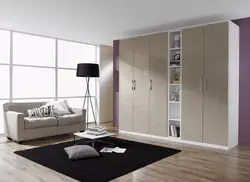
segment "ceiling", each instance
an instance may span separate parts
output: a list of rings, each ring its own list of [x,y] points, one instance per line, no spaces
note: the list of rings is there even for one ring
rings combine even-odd
[[[169,29],[190,25],[215,21],[226,20],[250,16],[250,0],[0,0],[0,28],[20,31],[24,32],[44,35],[61,38],[96,44],[101,44],[112,45],[112,41],[116,39],[134,36],[149,33],[163,31]]]

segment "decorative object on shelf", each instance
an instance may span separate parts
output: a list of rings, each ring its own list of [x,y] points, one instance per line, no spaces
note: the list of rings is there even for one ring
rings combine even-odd
[[[87,103],[87,109],[88,109],[89,102],[90,104],[95,124],[96,125],[97,125],[96,116],[94,112],[94,105],[93,105],[89,89],[89,84],[91,76],[92,77],[98,77],[100,76],[99,71],[99,66],[98,64],[88,63],[81,63],[77,65],[77,71],[76,76],[79,77],[84,77],[86,78],[86,82],[87,86],[86,88],[84,100],[83,105],[83,109],[85,106],[86,101]],[[88,114],[89,112],[87,110],[87,121],[86,119],[87,129],[88,127]]]
[[[180,61],[171,61],[170,64],[170,66],[180,66]]]
[[[180,137],[180,127],[176,127],[177,135],[177,137]]]
[[[175,61],[180,60],[180,54],[178,53],[174,55],[174,59]]]
[[[176,97],[176,101],[180,101],[180,88],[177,88],[175,93]]]
[[[175,92],[173,92],[171,97],[171,101],[176,101],[176,96]]]
[[[171,84],[179,84],[180,82],[180,72],[174,71],[172,73],[171,80]]]
[[[179,102],[180,100],[180,90],[178,87],[175,92],[173,92],[171,97],[171,101],[174,101]]]
[[[180,127],[179,126],[171,125],[170,126],[170,134],[171,132],[170,136],[175,137],[180,137]]]
[[[180,54],[178,51],[177,53],[173,55],[173,60],[170,61],[170,66],[180,66]]]
[[[175,48],[179,48],[180,46],[180,35],[175,35],[174,38],[174,44]]]

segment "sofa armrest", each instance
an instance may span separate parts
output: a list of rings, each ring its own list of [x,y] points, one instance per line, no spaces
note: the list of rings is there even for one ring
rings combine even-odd
[[[82,115],[84,123],[85,121],[86,123],[86,109],[80,108],[71,108],[74,113],[77,114]]]
[[[5,121],[5,136],[17,141],[23,141],[24,139],[24,115],[25,114],[12,111],[8,111],[4,113]]]

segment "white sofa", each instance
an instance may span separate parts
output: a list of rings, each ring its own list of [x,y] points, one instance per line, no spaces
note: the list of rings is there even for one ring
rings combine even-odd
[[[6,103],[3,105],[5,126],[5,136],[10,139],[20,143],[23,141],[40,138],[77,132],[80,131],[84,131],[86,127],[86,109],[78,109],[72,108],[74,114],[65,115],[61,116],[53,117],[33,118],[29,118],[27,111],[29,109],[38,108],[46,104],[46,102],[35,102],[31,103]]]

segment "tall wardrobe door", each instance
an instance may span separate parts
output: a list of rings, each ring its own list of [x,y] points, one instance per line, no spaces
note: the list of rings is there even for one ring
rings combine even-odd
[[[187,140],[191,141],[202,142],[202,132],[203,120],[202,116],[203,112],[202,107],[202,96],[203,66],[203,27],[196,27],[192,28],[184,29],[182,33],[182,75],[183,73],[182,80],[182,97],[181,132],[181,136],[183,140]]]
[[[149,133],[149,79],[149,36],[142,36],[144,37],[139,37],[134,39],[134,77],[135,81],[134,100],[134,131],[140,133],[145,133],[145,134]]]
[[[219,23],[205,26],[204,29],[204,87],[204,114],[203,137],[203,142],[208,143],[227,146],[228,130],[228,42],[228,23]]]
[[[150,77],[151,81],[150,98],[150,122],[149,133],[153,135],[162,136],[167,136],[167,124],[168,120],[167,115],[167,103],[168,73],[167,65],[168,61],[168,33],[164,33],[160,34],[150,35]]]
[[[120,40],[119,55],[119,67],[120,71],[119,76],[119,129],[122,130],[129,131],[133,131],[133,92],[132,88],[133,72],[133,39],[128,39],[124,40]]]

